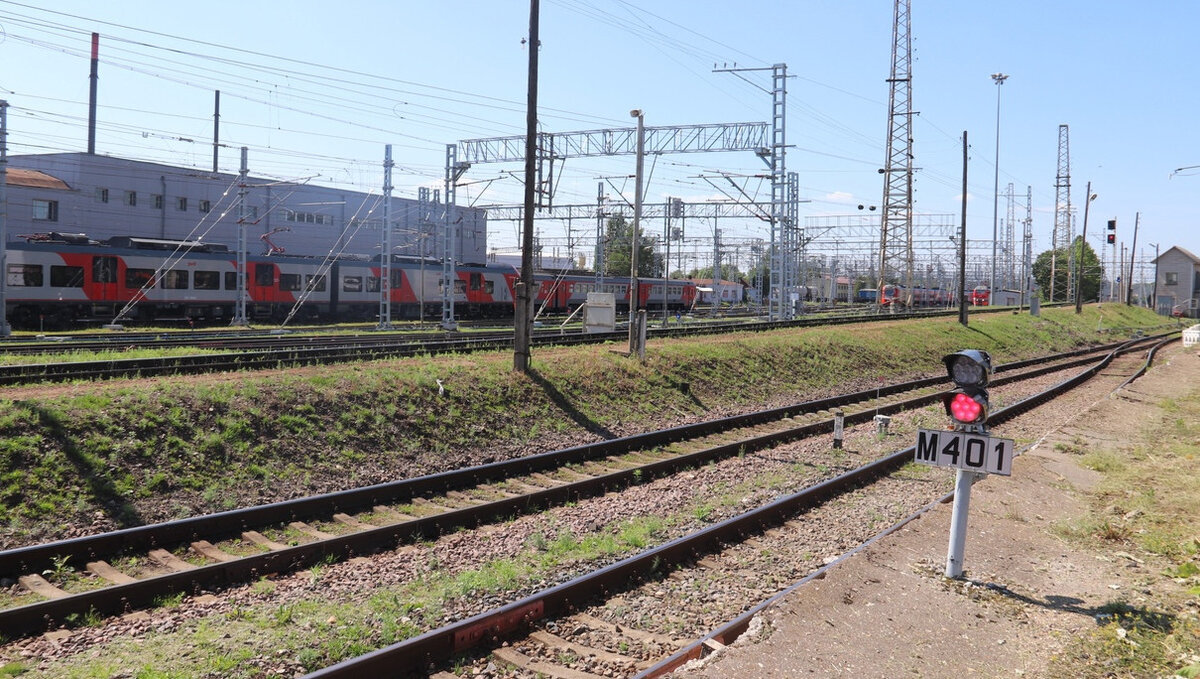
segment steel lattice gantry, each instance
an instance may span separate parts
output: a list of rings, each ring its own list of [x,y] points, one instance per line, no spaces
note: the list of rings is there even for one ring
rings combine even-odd
[[[1071,209],[1070,178],[1069,125],[1059,125],[1056,184],[1056,205],[1051,247],[1052,251],[1050,289],[1049,301],[1053,302],[1059,299],[1070,300],[1074,279],[1073,234]],[[1067,285],[1065,291],[1056,288],[1057,269],[1063,264],[1058,261],[1058,252],[1069,252],[1067,265],[1068,269]]]
[[[772,156],[772,147],[768,140],[769,124],[760,122],[697,125],[644,127],[644,154],[657,154],[741,151],[752,151],[761,156]],[[539,199],[537,207],[543,209],[551,207],[552,201],[554,162],[571,158],[637,154],[637,127],[537,134],[536,189]],[[525,158],[525,135],[465,140],[447,146],[446,181],[446,243],[453,242],[455,186],[458,179],[471,165],[481,163],[523,162]],[[443,263],[443,326],[453,327],[453,293],[454,264],[452,246],[448,246]]]
[[[889,273],[902,274],[901,281],[911,290],[913,261],[912,244],[913,151],[911,134],[912,122],[910,5],[909,0],[895,0],[891,76],[888,80],[890,86],[886,165],[882,170],[884,177],[883,206],[880,234],[879,289],[888,281]]]

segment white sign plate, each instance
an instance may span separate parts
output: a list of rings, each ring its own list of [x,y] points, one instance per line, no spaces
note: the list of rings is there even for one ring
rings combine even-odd
[[[1010,476],[1015,445],[1013,440],[955,431],[919,429],[914,462],[925,465],[957,468],[974,472]]]

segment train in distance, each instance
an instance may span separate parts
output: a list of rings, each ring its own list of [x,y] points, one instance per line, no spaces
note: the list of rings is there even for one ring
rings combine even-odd
[[[114,321],[150,323],[227,323],[235,314],[239,293],[237,253],[225,244],[119,236],[98,242],[83,235],[54,232],[27,235],[7,246],[7,316],[15,329],[59,329]],[[380,255],[322,258],[274,253],[247,256],[245,313],[251,321],[280,322],[290,315],[300,322],[369,322],[379,318],[382,262]],[[510,266],[465,263],[456,266],[453,292],[456,318],[512,318],[518,272]],[[442,303],[442,266],[440,260],[394,255],[390,264],[390,304],[395,319],[440,318]],[[537,309],[554,312],[573,310],[584,303],[589,292],[613,292],[619,311],[628,312],[630,279],[606,277],[600,284],[593,275],[535,274]],[[688,280],[638,279],[638,307],[687,311],[696,301],[696,285]]]
[[[883,295],[879,297],[877,289],[871,288],[860,289],[856,294],[856,301],[866,303],[875,303],[878,298],[880,306],[887,307],[894,306],[899,307],[908,305],[910,297],[908,288],[887,283],[883,288]],[[911,304],[915,307],[924,307],[947,306],[953,303],[954,295],[951,291],[937,288],[914,287],[911,292]],[[988,306],[990,301],[990,293],[987,286],[979,285],[967,294],[967,301],[974,306]]]

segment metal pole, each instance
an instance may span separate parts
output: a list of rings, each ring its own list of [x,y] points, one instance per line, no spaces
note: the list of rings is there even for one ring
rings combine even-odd
[[[998,217],[998,189],[1000,122],[1001,91],[1003,83],[1010,76],[1000,73],[995,73],[991,75],[997,86],[996,131],[993,219],[992,259],[991,274],[989,280],[989,291],[990,297],[989,304],[994,305],[996,301],[996,294],[995,279],[997,263]]]
[[[959,289],[958,293],[959,321],[964,327],[968,327],[968,320],[965,277],[966,273],[966,223],[967,201],[968,151],[967,131],[963,132],[963,158],[961,222],[959,238]],[[882,284],[878,290],[877,295],[882,295]]]
[[[239,236],[238,251],[237,274],[238,292],[235,313],[230,325],[244,327],[249,325],[246,308],[247,304],[247,248],[246,219],[247,215],[246,202],[248,166],[248,147],[241,147],[240,151],[241,159],[239,178],[239,214],[237,223]]]
[[[0,336],[6,337],[11,335],[11,329],[7,317],[7,212],[8,208],[7,191],[7,114],[8,102],[0,99]]]
[[[1126,305],[1132,305],[1133,274],[1134,266],[1134,254],[1136,250],[1137,237],[1140,220],[1140,212],[1135,213],[1135,227],[1133,240],[1130,249],[1129,274],[1127,283],[1126,300]]]
[[[525,179],[522,248],[522,266],[520,280],[516,291],[517,303],[514,332],[514,370],[528,373],[530,368],[530,348],[532,328],[531,312],[534,286],[532,253],[533,249],[533,216],[536,185],[537,117],[538,58],[540,45],[539,34],[539,0],[530,0],[528,81],[527,90],[527,120],[524,175]]]
[[[668,197],[664,204],[664,233],[665,249],[662,294],[663,320],[662,327],[666,328],[669,323],[668,298],[668,291],[670,276],[669,268],[671,211],[673,203],[673,199]]]
[[[90,156],[95,154],[97,103],[98,73],[98,51],[99,37],[98,33],[91,33],[91,45],[89,105],[87,152]]]
[[[642,210],[642,191],[644,160],[644,115],[641,109],[630,110],[630,116],[637,118],[637,125],[634,216],[631,232],[631,269],[629,291],[629,353],[644,356],[644,348],[639,349],[639,335],[635,318],[639,299],[638,266],[638,252],[640,244],[640,222]]]
[[[389,143],[385,148],[384,173],[384,184],[383,188],[384,198],[382,217],[383,237],[380,276],[380,301],[377,330],[392,330],[391,315],[391,268],[393,244],[393,230],[391,221],[392,175],[392,168],[394,164],[392,158],[392,147]]]
[[[1075,311],[1077,314],[1081,313],[1083,298],[1081,292],[1081,288],[1083,264],[1083,248],[1086,244],[1088,217],[1090,204],[1095,197],[1091,192],[1089,180],[1085,194],[1085,211],[1083,227],[1080,243],[1080,252],[1076,269],[1075,292]],[[1074,243],[1070,245],[1074,250]]]
[[[215,175],[218,171],[219,150],[219,129],[220,107],[220,90],[216,90],[214,101],[214,113],[213,152],[212,171]]]
[[[1158,308],[1157,299],[1158,266],[1159,248],[1159,244],[1153,243],[1155,250],[1155,267],[1154,282],[1152,286],[1151,297],[1151,308],[1157,313]]]
[[[963,575],[964,556],[971,487],[979,475],[962,469],[957,469],[950,533],[951,533],[944,576],[950,578],[959,578]]]

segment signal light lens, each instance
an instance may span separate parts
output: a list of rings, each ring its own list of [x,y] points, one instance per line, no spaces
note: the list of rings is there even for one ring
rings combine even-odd
[[[952,417],[962,423],[974,423],[983,419],[986,411],[985,404],[965,393],[957,392],[946,407]]]

